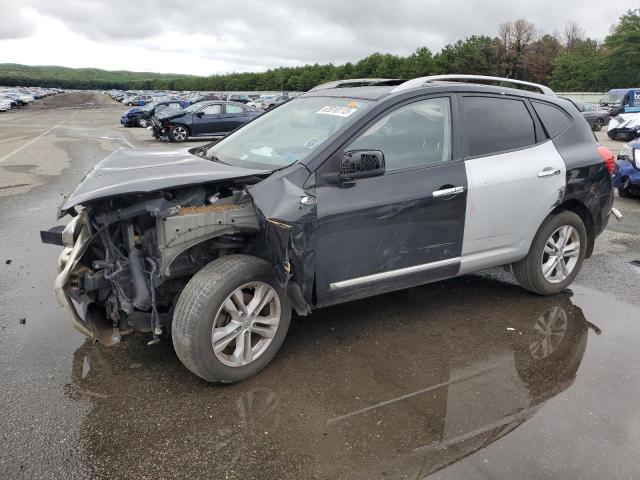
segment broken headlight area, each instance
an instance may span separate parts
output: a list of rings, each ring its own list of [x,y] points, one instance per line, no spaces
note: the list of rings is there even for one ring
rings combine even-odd
[[[59,235],[61,243],[66,247],[60,258],[56,292],[61,303],[70,310],[77,328],[85,334],[107,345],[117,343],[122,335],[136,331],[152,333],[154,342],[170,325],[173,307],[180,293],[192,275],[219,256],[237,253],[260,255],[262,244],[257,217],[251,198],[243,191],[244,185],[236,182],[197,186],[143,194],[132,194],[115,197],[87,205]]]

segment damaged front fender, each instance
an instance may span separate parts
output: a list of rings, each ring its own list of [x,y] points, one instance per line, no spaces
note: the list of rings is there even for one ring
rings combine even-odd
[[[302,164],[276,173],[266,180],[247,188],[248,192],[253,199],[260,227],[264,233],[270,259],[273,264],[276,278],[289,295],[298,314],[305,315],[312,309],[315,273],[315,248],[317,213],[314,191],[299,186],[307,184],[311,174]]]

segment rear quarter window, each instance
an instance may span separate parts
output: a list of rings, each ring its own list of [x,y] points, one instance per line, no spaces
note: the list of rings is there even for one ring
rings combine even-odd
[[[532,101],[532,104],[542,123],[549,137],[554,137],[566,129],[572,123],[572,118],[563,110],[558,107],[542,102]]]
[[[536,144],[535,124],[524,101],[516,99],[483,96],[474,97],[463,97],[464,125],[464,135],[467,144],[466,157],[484,156],[527,147]]]

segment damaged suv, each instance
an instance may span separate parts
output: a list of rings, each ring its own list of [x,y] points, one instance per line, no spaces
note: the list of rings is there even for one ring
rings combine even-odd
[[[62,204],[60,214],[74,217],[68,225],[42,232],[43,241],[63,245],[54,291],[79,331],[109,346],[133,331],[149,332],[153,343],[169,333],[178,356],[187,368],[207,381],[236,382],[257,373],[275,356],[287,332],[293,310],[304,316],[313,309],[461,275],[489,267],[505,266],[525,289],[544,295],[559,293],[573,281],[613,212],[612,172],[615,167],[612,153],[598,144],[577,110],[546,87],[512,80],[462,75],[425,77],[404,82],[391,80],[340,81],[322,85],[260,116],[216,144],[169,152],[118,150],[96,165]],[[512,82],[543,93],[467,82],[472,81]]]

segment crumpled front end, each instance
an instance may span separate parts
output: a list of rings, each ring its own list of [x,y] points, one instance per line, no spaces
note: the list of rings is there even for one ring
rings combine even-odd
[[[95,339],[95,334],[91,327],[81,318],[76,309],[68,292],[70,278],[89,242],[89,232],[86,222],[86,217],[83,212],[70,222],[64,231],[71,232],[77,229],[79,233],[73,244],[65,247],[58,259],[58,274],[54,283],[54,293],[58,302],[65,310],[71,319],[74,327],[75,328],[90,339]]]
[[[43,238],[64,246],[58,262],[58,272],[54,287],[56,298],[69,316],[75,328],[88,337],[108,346],[119,342],[122,336],[136,331],[152,333],[154,342],[170,327],[174,305],[187,282],[201,268],[220,256],[237,253],[262,256],[258,220],[253,204],[237,180],[215,184],[190,186],[172,191],[163,191],[112,198],[87,205],[61,232],[54,230],[43,232]]]

